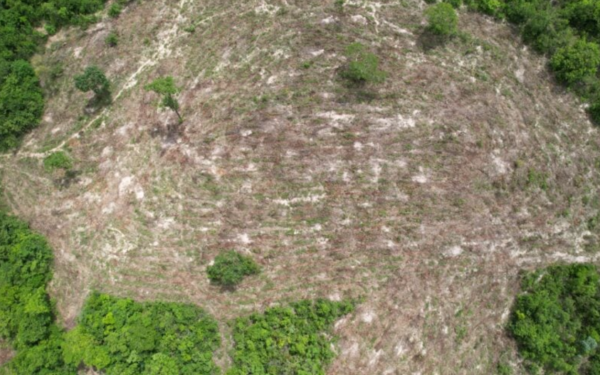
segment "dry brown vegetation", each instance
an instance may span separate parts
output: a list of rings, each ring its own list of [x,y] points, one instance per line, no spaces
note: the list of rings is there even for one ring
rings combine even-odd
[[[348,1],[341,12],[330,0],[258,0],[235,3],[221,0],[158,1],[135,2],[117,19],[107,19],[86,31],[72,29],[60,32],[34,61],[39,70],[62,61],[66,73],[54,82],[44,81],[49,94],[43,123],[16,154],[0,158],[0,168],[6,204],[51,240],[57,257],[52,291],[65,324],[71,327],[90,289],[147,300],[158,299],[197,302],[221,322],[277,302],[317,297],[365,297],[355,314],[337,323],[338,353],[329,374],[493,374],[499,360],[513,365],[515,373],[521,373],[514,347],[503,331],[521,271],[560,261],[596,261],[599,238],[587,221],[598,214],[598,136],[576,98],[553,84],[542,58],[528,51],[510,28],[478,15],[461,12],[459,29],[471,36],[433,47],[424,32],[423,3],[415,1]],[[236,291],[225,293],[209,283],[204,269],[222,248],[252,253],[262,267],[262,275],[245,280]],[[337,78],[346,45],[358,41],[373,49],[387,74],[385,83],[359,90],[347,87]],[[103,68],[113,83],[113,104],[103,109],[85,108],[89,98],[75,90],[72,77],[92,63]],[[173,112],[156,112],[154,98],[142,86],[160,75],[174,75],[182,89],[179,99],[185,121],[180,127]],[[72,153],[77,173],[67,176],[43,171],[42,157],[64,145]],[[112,30],[121,36],[117,47],[106,47],[104,40]],[[221,352],[221,365],[229,360]]]

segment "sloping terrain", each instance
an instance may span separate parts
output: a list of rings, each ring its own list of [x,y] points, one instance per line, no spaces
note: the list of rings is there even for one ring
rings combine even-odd
[[[17,153],[0,158],[5,202],[49,239],[57,254],[52,291],[65,326],[72,326],[90,289],[119,296],[192,302],[202,306],[221,322],[221,330],[227,337],[227,320],[280,302],[308,298],[364,297],[355,314],[337,323],[338,353],[329,374],[491,374],[499,361],[511,363],[520,374],[515,348],[503,331],[517,287],[519,271],[561,261],[596,261],[599,239],[594,230],[600,206],[597,196],[599,151],[598,135],[577,99],[554,84],[542,58],[528,51],[511,28],[479,15],[461,12],[460,29],[469,36],[433,46],[424,30],[423,3],[415,1],[348,1],[341,10],[333,1],[154,1],[132,3],[117,20],[107,19],[87,30],[67,29],[52,38],[45,54],[34,58],[48,96],[43,122]],[[264,271],[229,293],[209,284],[204,269],[222,249],[252,252]],[[379,56],[387,81],[360,89],[347,87],[339,77],[345,46],[358,40]],[[99,109],[86,106],[90,98],[75,90],[72,77],[93,63],[104,69],[113,84],[113,105]],[[143,86],[160,75],[173,75],[182,89],[179,99],[185,121],[178,127],[176,115],[156,108],[156,96],[143,90]],[[42,157],[65,146],[75,160],[77,174],[68,177],[43,171]],[[65,73],[57,79],[45,78],[42,73],[61,62]],[[106,46],[105,39],[112,30],[120,35],[117,47]],[[225,366],[228,341],[218,363]]]

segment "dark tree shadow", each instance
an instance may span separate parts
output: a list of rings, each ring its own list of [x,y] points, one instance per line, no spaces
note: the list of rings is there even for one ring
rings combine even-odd
[[[69,187],[74,183],[80,182],[79,181],[79,177],[81,174],[81,172],[76,170],[67,170],[62,177],[60,177],[54,180],[54,185],[59,189],[65,189]]]
[[[85,108],[85,112],[89,114],[95,114],[100,110],[108,106],[112,103],[112,96],[110,92],[102,94],[98,94],[91,98],[87,104]]]
[[[432,32],[426,27],[419,35],[417,38],[417,46],[423,50],[423,52],[428,52],[435,49],[445,45],[451,39],[447,36],[444,36],[436,34]]]

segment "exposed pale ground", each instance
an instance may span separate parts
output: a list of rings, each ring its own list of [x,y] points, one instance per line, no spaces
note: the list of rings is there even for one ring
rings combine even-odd
[[[431,49],[424,47],[422,3],[413,1],[348,1],[342,13],[330,0],[244,1],[141,1],[127,8],[118,20],[107,19],[86,31],[70,29],[53,38],[46,54],[33,60],[40,70],[62,60],[66,74],[53,85],[43,122],[17,153],[0,159],[6,201],[18,214],[47,236],[56,250],[56,267],[52,290],[64,324],[72,327],[87,293],[92,289],[144,300],[162,299],[197,303],[221,321],[225,339],[228,319],[281,302],[317,297],[338,298],[365,297],[355,313],[336,324],[338,356],[328,370],[328,374],[493,374],[500,359],[521,372],[513,344],[503,331],[518,284],[519,272],[559,261],[597,261],[598,235],[588,230],[587,221],[598,214],[598,136],[575,97],[554,85],[542,58],[525,49],[512,29],[482,16],[461,12],[460,29],[473,37],[470,41],[457,39]],[[359,40],[380,56],[388,80],[360,95],[337,79],[345,45]],[[230,294],[208,284],[204,268],[222,248],[252,253],[265,271]],[[72,77],[90,63],[104,68],[113,83],[114,103],[104,111],[86,112],[88,97],[74,90]],[[156,95],[143,91],[143,85],[159,75],[173,75],[183,88],[179,97],[186,122],[178,129],[175,114],[156,109]],[[79,174],[70,180],[42,171],[42,157],[64,145],[72,152]],[[109,49],[103,41],[112,29],[121,35],[118,47]],[[229,339],[218,359],[226,367]]]

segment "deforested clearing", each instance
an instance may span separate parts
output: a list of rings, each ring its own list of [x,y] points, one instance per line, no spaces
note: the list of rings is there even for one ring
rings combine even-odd
[[[558,262],[596,262],[600,239],[591,224],[600,214],[599,136],[577,95],[555,83],[546,59],[522,43],[516,28],[475,12],[459,11],[458,29],[469,38],[453,38],[432,47],[422,1],[378,1],[260,0],[236,2],[228,0],[132,1],[116,19],[107,17],[87,29],[63,27],[31,61],[38,72],[61,62],[64,74],[51,82],[41,77],[46,103],[40,125],[26,136],[17,152],[0,155],[2,202],[46,238],[55,251],[54,275],[49,291],[56,300],[60,326],[73,328],[91,290],[143,302],[159,300],[199,305],[217,321],[224,340],[233,333],[226,323],[242,316],[304,299],[328,298],[357,300],[355,311],[337,322],[332,330],[338,338],[327,374],[495,374],[501,362],[517,374],[524,373],[514,342],[505,331],[522,272]],[[207,266],[225,249],[254,257],[262,272],[243,280],[234,290],[223,291],[206,277]],[[386,74],[382,82],[348,84],[339,73],[348,66],[347,46],[357,42],[378,58],[378,69]],[[101,108],[89,107],[90,98],[75,89],[72,78],[91,65],[101,67],[111,82],[112,104]],[[143,86],[165,75],[173,77],[180,91],[177,96],[182,122],[174,112],[159,106],[158,97]],[[46,171],[43,158],[65,149],[74,163],[69,171]],[[231,363],[226,340],[214,361],[225,370]],[[109,48],[104,41],[111,31],[119,35],[118,45]],[[0,342],[0,361],[11,354]]]

